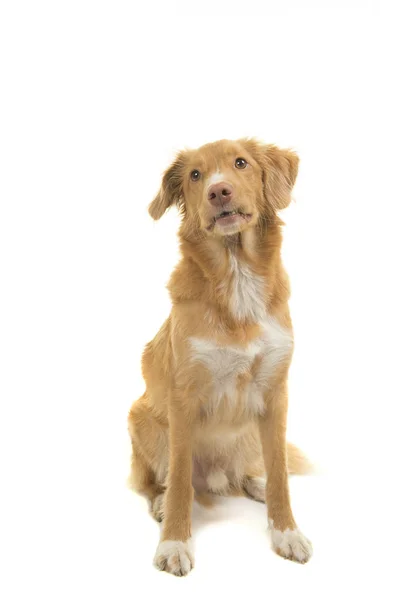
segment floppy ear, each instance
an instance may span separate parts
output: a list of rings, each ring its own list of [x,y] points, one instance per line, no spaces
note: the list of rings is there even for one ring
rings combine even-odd
[[[274,210],[280,210],[285,208],[290,204],[291,196],[291,192],[295,183],[298,171],[299,159],[296,153],[288,149],[281,149],[273,145],[266,145],[258,143],[253,140],[249,140],[250,150],[253,155],[261,166],[263,173],[264,194],[267,201]]]
[[[161,186],[159,191],[149,206],[149,213],[153,219],[157,220],[174,204],[180,207],[183,202],[183,170],[184,162],[182,153],[180,153],[171,165],[165,172],[163,176]]]
[[[264,155],[264,186],[267,199],[275,210],[280,210],[285,208],[290,204],[291,198],[291,193],[296,180],[298,171],[299,159],[296,153],[288,149],[281,149],[273,145],[265,146]]]

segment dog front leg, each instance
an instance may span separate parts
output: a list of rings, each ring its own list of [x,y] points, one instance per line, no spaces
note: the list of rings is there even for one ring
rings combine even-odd
[[[287,460],[286,437],[286,429],[288,398],[286,381],[283,381],[266,395],[266,411],[259,419],[259,427],[267,476],[266,495],[266,501],[268,512],[268,517],[274,550],[282,557],[303,563],[308,561],[312,553],[312,545],[297,527],[292,513],[289,494]]]
[[[157,549],[154,561],[156,567],[178,576],[186,575],[194,565],[193,555],[191,547],[191,519],[193,499],[192,474],[192,440],[191,429],[188,416],[182,408],[182,404],[173,400],[170,404],[169,417],[169,461],[167,485],[167,489],[165,494],[164,517],[160,542]]]

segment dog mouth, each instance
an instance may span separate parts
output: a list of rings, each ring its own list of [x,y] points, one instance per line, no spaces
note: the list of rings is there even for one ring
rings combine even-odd
[[[247,222],[250,220],[252,215],[243,212],[239,210],[233,210],[229,211],[223,211],[217,215],[212,218],[212,221],[208,228],[209,230],[213,228],[216,224],[224,226],[227,225],[231,225],[239,223],[243,221],[243,220]]]

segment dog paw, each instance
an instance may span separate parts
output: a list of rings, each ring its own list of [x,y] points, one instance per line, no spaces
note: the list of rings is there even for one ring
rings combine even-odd
[[[194,560],[192,551],[190,541],[165,540],[159,543],[154,559],[154,564],[156,568],[162,571],[166,571],[176,576],[186,576],[194,566]]]
[[[298,529],[281,531],[271,526],[270,528],[273,547],[276,553],[284,558],[301,563],[305,563],[312,557],[312,547],[311,543]]]
[[[164,515],[163,511],[164,499],[164,493],[161,493],[154,499],[151,505],[151,513],[155,520],[159,522],[163,520]]]
[[[265,503],[265,497],[266,479],[261,477],[249,477],[245,479],[243,486],[246,493],[249,497],[259,502]]]

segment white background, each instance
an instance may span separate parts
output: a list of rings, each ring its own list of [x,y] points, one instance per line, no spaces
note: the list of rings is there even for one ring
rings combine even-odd
[[[0,12],[0,148],[1,455],[0,539],[3,598],[93,598],[214,597],[218,594],[289,598],[396,597],[399,535],[397,482],[398,478],[399,261],[399,134],[396,49],[398,36],[394,3],[359,1],[258,1],[147,2],[145,7],[133,2],[18,2],[2,2]],[[289,435],[319,466],[321,475],[291,480],[292,500],[298,523],[314,544],[314,557],[306,567],[283,561],[270,551],[264,506],[242,499],[221,500],[213,511],[195,508],[196,569],[182,581],[151,567],[160,527],[148,516],[146,502],[125,488],[130,452],[125,420],[131,403],[144,391],[140,371],[140,352],[170,311],[165,285],[177,257],[177,216],[172,212],[155,225],[146,212],[164,170],[176,150],[225,137],[234,138],[249,134],[297,150],[302,160],[293,206],[286,211],[284,261],[291,277],[296,349],[290,380],[291,401]]]

